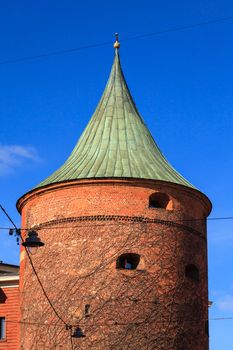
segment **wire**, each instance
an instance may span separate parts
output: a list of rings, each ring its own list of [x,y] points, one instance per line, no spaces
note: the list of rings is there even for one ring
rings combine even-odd
[[[51,327],[49,326],[57,327],[61,327],[60,325],[51,323],[47,324],[49,323],[32,322],[28,321],[29,322],[25,321],[21,321],[11,320],[5,319],[5,322],[8,323],[14,323],[27,325],[31,325],[46,326]]]
[[[142,35],[133,36],[126,38],[121,39],[121,41],[126,41],[140,39],[148,37],[155,36],[172,32],[180,31],[196,28],[205,25],[213,24],[222,22],[227,21],[233,20],[233,16],[227,16],[229,17],[224,17],[212,20],[205,21],[184,26],[168,29],[163,30],[156,32],[149,33]]]
[[[188,222],[205,221],[205,220],[209,221],[228,220],[233,220],[233,216],[227,216],[225,217],[212,217],[208,218],[188,219],[172,220],[168,221],[164,220],[158,220],[161,222],[172,222],[176,223],[183,222]],[[70,226],[55,226],[51,227],[46,227],[46,230],[63,229],[70,228]],[[0,227],[0,230],[8,230],[12,229],[12,227]],[[22,227],[21,230],[23,230],[27,231],[32,230],[32,228]],[[106,224],[94,224],[92,225],[88,225],[91,226],[103,226]],[[87,225],[80,225],[76,226],[73,226],[73,228],[78,227],[84,227]],[[43,227],[37,227],[36,226],[36,230],[41,230],[45,228]],[[15,229],[20,230],[20,228],[17,228],[15,225],[14,227]],[[108,223],[109,226],[114,225],[116,224],[114,224]],[[139,224],[142,222],[137,221],[139,222],[133,222]],[[1,205],[0,204],[0,208],[3,209]],[[45,222],[47,223],[43,223],[44,225],[49,223]],[[125,225],[122,223],[121,221],[121,225]],[[146,219],[146,217],[142,217],[145,219]],[[81,220],[79,221],[83,221],[85,220]],[[35,230],[35,227],[33,227],[34,228]]]
[[[213,217],[207,218],[207,221],[222,220],[233,220],[233,216],[228,216],[230,217]]]
[[[0,61],[0,65],[10,64],[14,63],[18,63],[26,61],[29,61],[37,59],[60,55],[79,51],[91,48],[106,46],[110,44],[110,42],[104,42],[106,43],[102,43],[90,45],[74,48],[61,50],[48,53],[35,55],[31,56],[27,56],[17,59],[13,59],[2,61]]]
[[[211,318],[208,320],[214,321],[229,320],[233,320],[233,316],[231,317],[221,317]]]
[[[57,324],[53,323],[48,324],[48,323],[33,322],[27,321],[29,322],[25,321],[7,320],[6,318],[5,323],[12,323],[17,324],[41,326],[54,327],[61,328],[61,326]],[[212,318],[196,320],[196,322],[205,321],[226,321],[233,320],[233,316],[228,316],[230,317],[212,317]],[[185,323],[187,321],[193,322],[194,320],[190,318],[191,319],[184,319]],[[168,322],[177,322],[177,320],[171,320]],[[69,330],[70,329],[75,326],[68,326]],[[157,321],[158,323],[160,322],[158,321]],[[110,324],[108,323],[107,323],[108,325]],[[113,324],[114,326],[114,321]],[[165,322],[164,320],[163,322]],[[101,324],[102,326],[102,323]],[[118,324],[119,326],[119,323]]]
[[[46,298],[49,304],[53,310],[56,316],[62,321],[65,326],[69,326],[58,313],[54,306],[53,305],[47,294],[41,281],[37,273],[33,263],[30,255],[27,248],[25,247],[26,252],[32,267],[33,271],[36,276],[38,282],[41,287],[42,290],[44,295]],[[22,236],[21,238],[24,243]]]
[[[9,220],[13,225],[16,230],[17,228],[17,227],[14,222],[13,222],[11,218],[6,211],[2,206],[0,203],[0,206],[1,210],[2,210]]]
[[[69,49],[64,49],[47,53],[34,55],[30,56],[25,56],[25,57],[0,61],[0,65],[3,65],[17,63],[34,60],[48,57],[61,55],[71,53],[93,48],[101,47],[106,46],[112,44],[112,42],[108,41],[106,42],[92,44],[78,47]],[[121,39],[122,42],[127,41],[146,38],[156,36],[173,32],[184,31],[182,30],[192,29],[203,26],[213,24],[224,22],[228,21],[233,20],[233,16],[226,17],[218,18],[217,19],[205,21],[200,22],[189,25],[172,28],[150,33],[132,36]]]

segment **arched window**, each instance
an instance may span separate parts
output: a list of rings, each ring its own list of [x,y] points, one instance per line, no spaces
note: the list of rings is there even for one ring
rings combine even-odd
[[[169,202],[169,196],[167,194],[158,192],[153,194],[149,197],[149,207],[152,208],[160,208],[167,209]]]
[[[185,267],[185,276],[190,279],[196,282],[200,281],[199,280],[199,269],[194,264],[190,264]]]
[[[140,255],[133,253],[126,253],[121,255],[120,255],[117,260],[116,264],[116,268],[119,269],[123,269],[132,270],[137,269],[138,266],[140,261]]]

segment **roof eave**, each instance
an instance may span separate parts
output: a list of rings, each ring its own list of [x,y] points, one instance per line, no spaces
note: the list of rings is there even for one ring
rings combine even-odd
[[[162,186],[166,185],[167,186],[179,188],[179,189],[184,191],[188,191],[200,197],[204,201],[206,209],[206,216],[208,216],[212,209],[212,204],[210,200],[204,193],[197,189],[193,187],[186,186],[182,184],[167,181],[163,180],[142,178],[117,177],[94,177],[92,178],[83,178],[70,180],[66,180],[52,183],[39,187],[37,187],[27,192],[17,200],[16,205],[17,210],[21,215],[22,209],[25,204],[32,196],[41,194],[44,192],[61,188],[62,187],[66,187],[82,184],[94,182],[109,182],[111,181],[116,182],[127,181],[133,185],[136,182],[140,183],[143,187],[146,183],[151,184],[155,183]]]

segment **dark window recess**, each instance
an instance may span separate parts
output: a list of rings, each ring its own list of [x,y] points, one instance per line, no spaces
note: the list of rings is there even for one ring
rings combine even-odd
[[[91,313],[90,310],[91,306],[88,304],[86,304],[84,308],[84,315],[85,317],[89,317]]]
[[[140,261],[140,255],[133,253],[125,253],[127,254],[122,254],[122,255],[118,257],[116,264],[116,268],[119,269],[125,269],[132,270],[137,269],[138,266]]]
[[[169,196],[163,193],[153,193],[149,198],[149,207],[152,208],[159,208],[166,209],[168,205],[169,201]]]
[[[5,330],[5,319],[4,317],[0,317],[0,340],[6,339],[4,338],[6,337]]]
[[[185,276],[190,279],[191,279],[196,282],[200,281],[199,280],[199,270],[195,265],[191,264],[185,267]]]
[[[7,298],[7,297],[3,290],[0,288],[0,304],[2,304],[6,302]]]
[[[209,335],[209,322],[207,319],[205,322],[205,332],[207,335],[208,337]]]

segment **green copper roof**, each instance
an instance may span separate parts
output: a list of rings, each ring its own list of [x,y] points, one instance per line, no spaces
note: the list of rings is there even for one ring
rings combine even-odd
[[[100,178],[137,178],[159,180],[166,181],[192,187],[192,185],[181,176],[168,162],[162,154],[141,117],[137,109],[129,90],[123,74],[118,53],[118,49],[116,49],[116,53],[109,79],[102,97],[92,117],[74,149],[68,159],[61,167],[45,180],[36,187],[39,187],[54,183],[77,179]]]

